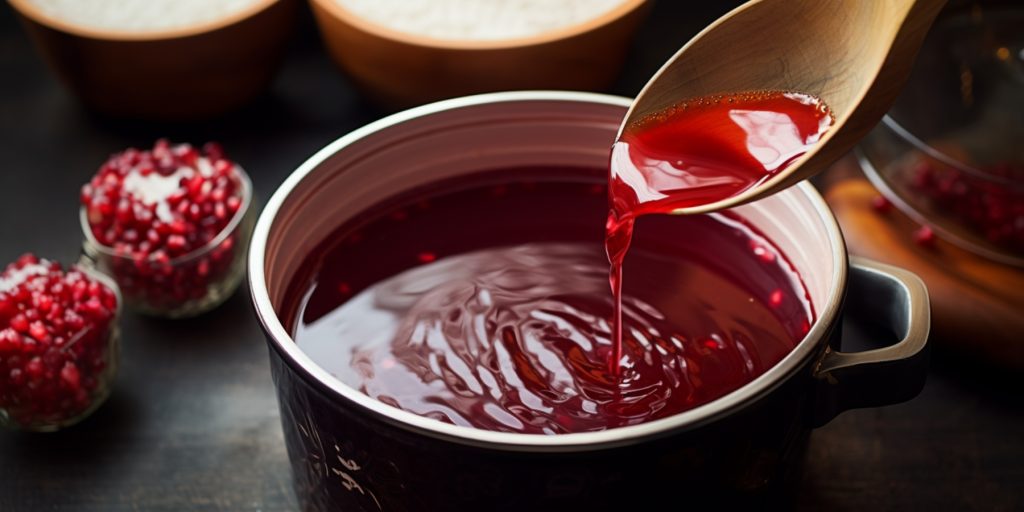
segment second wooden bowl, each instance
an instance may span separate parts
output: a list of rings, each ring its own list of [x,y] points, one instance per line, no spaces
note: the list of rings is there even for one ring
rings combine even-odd
[[[369,21],[344,8],[335,0],[310,0],[324,42],[333,59],[368,96],[391,108],[405,107],[441,99],[482,92],[523,89],[603,90],[611,84],[622,66],[631,37],[650,6],[648,0],[626,0],[605,14],[584,22],[529,37],[494,41],[438,39],[394,30]]]

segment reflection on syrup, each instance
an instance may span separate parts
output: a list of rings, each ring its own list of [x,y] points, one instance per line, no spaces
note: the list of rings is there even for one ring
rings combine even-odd
[[[579,170],[502,171],[499,176],[569,176],[565,181],[532,181],[496,184],[448,183],[438,193],[415,196],[337,233],[338,245],[315,254],[309,265],[317,270],[293,331],[298,344],[315,361],[344,382],[387,404],[441,421],[490,430],[550,434],[603,430],[669,416],[715,399],[747,383],[784,357],[807,330],[814,316],[799,278],[774,246],[734,215],[652,218],[635,242],[623,304],[624,338],[621,375],[607,364],[613,348],[610,316],[614,302],[607,292],[607,266],[600,243],[607,195],[604,187],[579,180]]]
[[[768,179],[805,153],[823,136],[833,122],[829,109],[815,97],[796,93],[762,92],[695,100],[640,120],[627,128],[614,147],[610,169],[612,208],[619,216],[669,212],[677,208],[707,204],[731,197]]]
[[[828,107],[816,97],[802,94],[767,91],[696,99],[642,119],[626,128],[612,150],[610,166],[609,213],[606,223],[606,250],[610,264],[609,279],[614,297],[619,297],[622,283],[622,262],[629,248],[636,218],[644,214],[669,213],[679,208],[703,205],[726,199],[760,184],[806,153],[822,136],[834,121]],[[609,364],[613,370],[620,364],[617,350]],[[619,324],[620,313],[616,307],[612,323]]]

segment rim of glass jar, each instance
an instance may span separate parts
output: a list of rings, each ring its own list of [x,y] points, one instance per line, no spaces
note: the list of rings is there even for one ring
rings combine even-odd
[[[248,175],[240,165],[234,164],[242,190],[242,203],[228,224],[215,237],[205,244],[186,253],[170,259],[168,264],[174,266],[187,263],[206,255],[221,244],[232,233],[238,228],[252,204],[253,193],[251,180]],[[80,223],[81,228],[88,244],[106,257],[124,260],[133,260],[130,256],[117,254],[112,247],[100,243],[95,239],[88,221],[85,207],[81,206],[79,211]],[[145,261],[153,261],[151,255]]]
[[[950,156],[927,143],[902,126],[897,120],[888,113],[883,118],[881,124],[893,132],[897,137],[902,139],[921,152],[943,164],[977,178],[1024,191],[1024,181],[996,175],[978,169]]]

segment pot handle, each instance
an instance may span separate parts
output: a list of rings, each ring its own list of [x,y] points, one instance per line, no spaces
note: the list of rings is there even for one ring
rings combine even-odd
[[[895,344],[858,352],[841,352],[830,347],[821,355],[812,374],[820,383],[813,421],[815,426],[822,426],[844,410],[895,404],[906,401],[918,395],[924,385],[927,371],[928,347],[927,343],[930,327],[930,305],[926,287],[919,277],[906,270],[865,259],[852,257],[845,305],[844,323],[852,321],[874,333],[900,339]]]

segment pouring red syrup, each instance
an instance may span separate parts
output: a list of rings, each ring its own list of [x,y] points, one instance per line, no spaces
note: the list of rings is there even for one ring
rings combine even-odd
[[[635,220],[640,216],[655,213],[666,214],[680,208],[709,204],[729,198],[764,182],[801,156],[822,137],[833,121],[829,108],[817,98],[805,94],[765,91],[696,99],[646,117],[626,127],[612,150],[609,172],[609,212],[606,224],[605,247],[610,264],[609,279],[615,303],[613,314],[614,353],[609,360],[609,370],[616,373],[621,366],[622,346],[622,263],[630,246]]]

